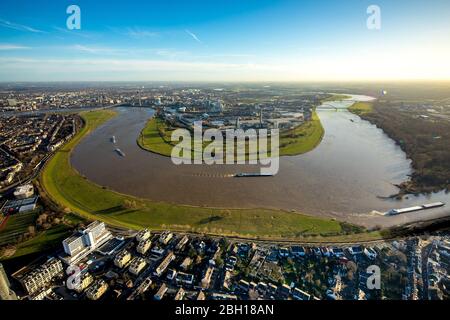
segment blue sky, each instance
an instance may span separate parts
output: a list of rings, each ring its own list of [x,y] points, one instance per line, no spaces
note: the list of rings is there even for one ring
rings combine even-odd
[[[1,0],[0,5],[0,81],[14,81],[147,80],[252,81],[303,81],[407,79],[450,79],[450,18],[450,1],[446,0],[340,0],[275,1],[261,0],[170,1],[104,0]],[[81,8],[81,30],[67,30],[66,25],[66,8],[73,3]],[[377,4],[381,9],[381,29],[374,31],[366,28],[367,6]]]

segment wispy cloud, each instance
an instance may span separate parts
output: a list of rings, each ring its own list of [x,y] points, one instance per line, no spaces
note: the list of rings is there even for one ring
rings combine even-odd
[[[203,44],[203,43],[197,36],[197,35],[190,31],[186,29],[185,32],[189,35],[197,42]]]
[[[238,53],[240,54],[230,53],[221,53],[219,54],[214,54],[198,56],[200,58],[252,58],[257,57],[253,54],[244,54]]]
[[[170,58],[174,58],[183,57],[189,56],[191,54],[187,51],[181,51],[169,49],[152,49],[151,52],[159,56]]]
[[[128,51],[122,49],[106,47],[95,47],[77,44],[68,48],[71,49],[93,54],[116,54],[125,53]]]
[[[12,44],[0,44],[0,51],[13,50],[19,50],[26,49],[30,49],[30,47],[20,45]]]
[[[29,32],[38,33],[45,33],[47,32],[37,29],[33,28],[29,26],[16,23],[2,19],[0,19],[0,27],[2,27],[16,30]]]
[[[189,52],[176,50],[165,48],[130,48],[108,47],[98,47],[87,45],[76,44],[76,45],[69,46],[63,47],[64,49],[75,50],[85,53],[96,55],[101,55],[105,56],[109,55],[134,57],[139,56],[147,57],[149,55],[153,55],[173,59],[179,57],[185,57],[189,55]]]
[[[186,52],[180,51],[174,51],[167,49],[141,48],[130,48],[108,47],[102,47],[76,44],[78,45],[69,46],[64,48],[68,49],[75,50],[82,52],[97,55],[115,55],[128,56],[143,55],[152,54],[165,57],[176,57],[184,54]]]
[[[57,74],[61,73],[68,74],[75,73],[79,74],[96,72],[100,75],[115,72],[128,76],[135,74],[148,74],[153,71],[182,72],[206,72],[208,73],[212,71],[225,72],[233,71],[237,72],[248,71],[261,71],[278,70],[279,66],[250,64],[228,63],[183,62],[178,61],[143,59],[45,59],[23,58],[15,58],[11,57],[5,58],[0,57],[0,76],[13,70],[19,71],[26,70],[33,70],[37,72],[44,72]]]

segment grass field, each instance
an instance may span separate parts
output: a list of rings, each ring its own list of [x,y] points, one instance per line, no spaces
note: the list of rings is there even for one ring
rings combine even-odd
[[[222,235],[272,239],[277,238],[297,238],[331,236],[326,240],[337,237],[341,238],[348,228],[341,223],[333,220],[314,217],[296,213],[277,210],[259,209],[219,209],[176,205],[139,199],[111,191],[101,187],[83,178],[70,166],[69,159],[71,150],[83,137],[100,124],[114,116],[111,111],[94,111],[81,114],[85,121],[85,126],[75,138],[56,153],[54,157],[47,165],[41,175],[41,184],[52,200],[67,210],[71,211],[85,218],[101,220],[111,225],[133,229],[139,229],[146,227],[156,230],[169,229],[176,231],[186,231]],[[372,238],[374,235],[366,233],[361,234]]]
[[[38,235],[27,241],[21,243],[17,245],[17,249],[13,256],[6,258],[11,259],[16,258],[35,253],[45,251],[54,247],[61,247],[62,240],[69,236],[72,232],[72,228],[66,225],[61,224],[54,227],[48,230],[40,232]]]
[[[85,222],[82,218],[73,214],[66,214],[64,217],[65,223],[54,226],[47,230],[41,231],[34,237],[28,240],[13,246],[16,248],[14,252],[11,256],[0,257],[0,260],[9,260],[39,253],[54,248],[60,247],[62,240],[68,237],[71,233],[73,229],[78,223]],[[35,225],[35,221],[37,217],[38,213],[34,212],[30,212],[10,217],[11,223],[0,234],[0,245],[4,245],[13,243],[17,236],[27,231],[28,226]]]
[[[316,112],[313,112],[312,120],[291,130],[280,132],[280,139],[279,143],[280,147],[279,151],[281,156],[290,156],[297,155],[309,152],[319,145],[324,135],[324,131],[319,118]],[[171,134],[173,131],[161,118],[151,118],[141,133],[137,141],[140,146],[144,149],[157,154],[170,157],[173,148],[175,144],[171,141]],[[267,148],[270,150],[270,143]],[[204,144],[203,148],[207,145],[208,144]]]
[[[358,115],[363,115],[369,113],[371,113],[373,110],[373,104],[369,102],[356,102],[351,106],[347,109],[351,112]]]
[[[38,213],[33,211],[31,212],[17,214],[10,216],[7,222],[5,227],[0,231],[0,246],[6,244],[13,242],[16,239],[22,234],[24,234],[29,226],[34,226]]]
[[[163,135],[160,128],[168,128],[164,123],[162,119],[156,118],[154,117],[148,121],[145,127],[142,131],[138,139],[138,144],[144,149],[165,156],[170,156],[172,151],[173,145],[170,140],[170,130],[165,130]]]

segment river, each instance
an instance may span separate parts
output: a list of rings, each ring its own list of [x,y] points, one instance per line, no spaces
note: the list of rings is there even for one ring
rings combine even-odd
[[[410,196],[402,201],[382,199],[399,191],[394,185],[407,180],[411,170],[411,165],[404,152],[380,129],[346,110],[355,100],[362,101],[371,99],[364,96],[353,96],[350,101],[330,102],[318,108],[318,114],[326,132],[320,145],[308,154],[281,158],[279,174],[269,178],[232,178],[228,176],[240,172],[254,172],[258,167],[246,165],[173,165],[170,159],[141,149],[135,141],[149,118],[153,115],[153,110],[145,108],[133,108],[119,107],[119,115],[98,128],[78,144],[71,156],[71,163],[80,173],[99,185],[106,186],[119,192],[151,200],[199,206],[230,208],[242,208],[253,207],[276,208],[335,218],[368,226],[389,226],[422,219],[433,218],[449,214],[448,207],[390,217],[381,214],[391,209],[438,201],[450,203],[450,195],[443,192],[426,196]],[[114,150],[117,146],[127,155],[121,158]],[[114,146],[111,141],[113,134],[117,140]]]

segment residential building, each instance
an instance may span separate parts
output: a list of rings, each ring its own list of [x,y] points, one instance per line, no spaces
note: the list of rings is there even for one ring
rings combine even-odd
[[[294,288],[294,289],[292,293],[293,298],[297,300],[309,300],[311,299],[311,295],[302,290],[298,289],[299,288]]]
[[[171,281],[174,280],[177,274],[177,271],[173,269],[168,269],[167,275],[166,278]]]
[[[140,272],[146,267],[147,263],[144,258],[139,257],[135,257],[131,263],[129,268],[129,272],[134,275],[138,276]]]
[[[83,272],[80,276],[78,285],[75,287],[75,291],[79,293],[83,292],[83,291],[91,285],[94,281],[94,279],[92,275],[88,272]]]
[[[175,296],[174,300],[183,300],[186,292],[185,291],[183,288],[180,288],[177,292]]]
[[[250,285],[248,281],[241,279],[238,283],[239,288],[244,292],[248,292],[249,288]]]
[[[182,272],[178,272],[176,279],[177,283],[187,285],[191,285],[193,284],[194,276],[191,274],[184,273]]]
[[[169,232],[165,232],[163,233],[162,233],[159,239],[160,243],[162,244],[167,245],[173,237],[173,233]]]
[[[293,246],[292,248],[291,246],[291,251],[293,256],[296,257],[304,257],[306,255],[305,248],[297,246]]]
[[[103,280],[99,279],[86,290],[86,295],[88,299],[93,300],[97,300],[106,292],[108,288],[108,284]]]
[[[139,242],[145,241],[146,240],[150,238],[151,234],[149,230],[148,229],[144,229],[144,230],[139,231],[136,236],[136,240]]]
[[[206,300],[206,297],[203,291],[200,291],[198,295],[197,296],[196,300]]]
[[[212,293],[211,298],[214,300],[238,300],[238,297],[235,295],[226,294],[216,293]]]
[[[162,284],[158,291],[157,292],[154,296],[155,300],[162,300],[164,296],[168,290],[168,286],[167,288],[166,284]]]
[[[174,252],[170,251],[159,265],[156,269],[155,272],[155,273],[158,277],[162,275],[162,274],[166,269],[169,266],[170,262],[174,260],[175,258]]]
[[[283,298],[287,298],[290,295],[291,291],[291,287],[286,284],[283,284],[280,289],[280,294]]]
[[[190,257],[186,257],[180,265],[180,269],[181,268],[186,271],[188,268],[192,263],[192,259]]]
[[[210,285],[212,275],[214,271],[214,268],[210,266],[209,266],[202,280],[201,281],[201,287],[204,289],[208,289]]]
[[[151,245],[151,241],[150,239],[146,239],[139,242],[137,246],[137,252],[141,254],[144,254],[150,249]]]
[[[127,263],[131,260],[132,256],[130,252],[124,249],[115,256],[114,261],[114,265],[120,268],[122,268],[127,265]]]
[[[363,251],[366,256],[371,260],[375,260],[377,256],[377,253],[373,248],[367,247],[363,249],[365,250]]]
[[[29,271],[25,268],[22,269],[13,274],[13,277],[19,281],[22,285],[28,294],[32,295],[49,284],[51,280],[55,277],[63,274],[63,266],[61,260],[53,257],[41,265]]]
[[[184,235],[179,241],[176,246],[175,249],[176,250],[181,250],[186,244],[189,240],[189,237],[186,235]]]

